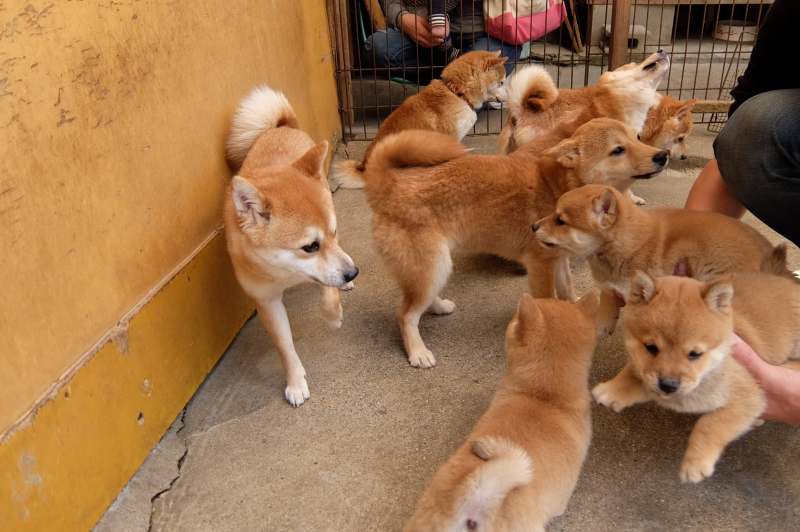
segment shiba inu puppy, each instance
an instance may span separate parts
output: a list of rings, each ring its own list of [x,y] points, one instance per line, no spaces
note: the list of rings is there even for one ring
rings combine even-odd
[[[642,141],[653,146],[670,151],[670,158],[685,160],[687,156],[687,139],[693,127],[692,109],[698,100],[691,99],[685,101],[677,100],[669,96],[663,96],[657,105],[650,109],[640,135]]]
[[[246,294],[255,300],[259,316],[281,357],[287,378],[285,397],[292,406],[298,406],[310,397],[304,368],[295,350],[290,327],[282,299],[283,292],[289,287],[306,282],[315,282],[322,286],[322,315],[333,328],[341,326],[342,316],[339,289],[350,289],[358,271],[352,260],[339,246],[336,236],[336,218],[331,194],[326,181],[325,164],[328,142],[315,144],[307,134],[300,130],[294,112],[283,94],[262,85],[254,90],[239,104],[227,143],[228,157],[232,164],[240,167],[224,197],[224,222],[227,245],[236,276]]]
[[[417,94],[409,97],[387,117],[381,125],[375,138],[366,151],[362,161],[350,160],[339,161],[334,169],[334,181],[343,188],[363,188],[363,173],[365,164],[377,142],[384,137],[404,130],[417,129],[436,131],[447,134],[460,140],[472,129],[477,119],[477,111],[488,101],[498,101],[505,96],[503,85],[507,58],[500,56],[500,50],[491,52],[485,51],[471,51],[457,58],[442,71],[441,80],[435,79]]]
[[[542,531],[550,520],[564,512],[577,482],[591,439],[590,398],[587,380],[593,352],[598,339],[614,329],[619,303],[607,292],[599,296],[593,292],[583,297],[577,304],[549,299],[534,299],[525,293],[506,332],[507,370],[491,403],[465,442],[438,471],[419,501],[414,515],[405,527],[405,532],[425,532],[482,530],[498,532],[515,530]]]
[[[670,66],[669,56],[660,50],[638,64],[632,63],[602,74],[596,85],[577,89],[557,89],[553,80],[546,70],[539,66],[529,66],[517,72],[509,81],[507,104],[509,108],[509,116],[500,136],[500,148],[503,153],[510,153],[522,146],[542,136],[569,136],[575,128],[594,118],[606,117],[621,121],[639,134],[643,129],[649,110],[658,105],[661,96],[655,91]],[[551,138],[557,142],[559,138]]]
[[[418,326],[420,317],[426,310],[439,315],[454,311],[454,302],[438,297],[452,270],[451,250],[492,254],[522,263],[528,271],[530,291],[536,297],[553,297],[555,288],[561,298],[572,298],[568,273],[560,252],[540,246],[530,229],[532,221],[553,210],[556,198],[562,193],[585,183],[610,183],[623,188],[638,178],[647,178],[660,172],[667,163],[668,153],[641,143],[623,123],[608,119],[595,119],[580,127],[575,134],[543,154],[533,153],[524,148],[510,155],[472,155],[454,138],[434,132],[411,130],[387,137],[378,143],[369,159],[364,173],[367,198],[373,212],[373,234],[376,247],[400,285],[403,295],[399,318],[405,348],[412,366],[427,367],[435,366],[435,358],[420,336]]]
[[[680,470],[680,479],[685,482],[698,482],[712,475],[717,461],[728,444],[755,426],[766,406],[764,393],[750,373],[730,355],[735,333],[744,339],[763,359],[772,364],[785,364],[790,359],[800,359],[800,283],[787,277],[756,273],[736,274],[729,279],[705,283],[685,277],[666,277],[655,279],[639,271],[632,280],[623,318],[625,345],[630,357],[628,363],[614,379],[596,386],[592,393],[598,402],[618,412],[631,405],[650,400],[675,411],[702,414],[691,433]]]
[[[549,249],[559,249],[570,256],[588,258],[593,275],[598,281],[611,284],[624,291],[625,285],[635,271],[642,270],[656,276],[683,275],[705,280],[730,272],[764,271],[789,275],[785,264],[786,248],[782,245],[775,248],[754,229],[738,220],[716,213],[667,208],[646,210],[638,207],[626,196],[611,187],[592,184],[567,192],[559,198],[553,213],[537,221],[532,228],[541,244]]]

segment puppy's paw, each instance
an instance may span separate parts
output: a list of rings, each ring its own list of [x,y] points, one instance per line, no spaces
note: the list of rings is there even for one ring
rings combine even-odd
[[[428,309],[431,314],[440,315],[446,315],[451,314],[455,310],[456,306],[454,302],[450,300],[437,297]]]
[[[310,398],[310,394],[306,379],[303,377],[288,383],[285,389],[285,398],[293,407],[297,407],[304,403],[304,401]]]
[[[596,402],[618,413],[633,403],[629,400],[618,390],[618,388],[613,380],[596,385],[592,390],[592,394]]]
[[[647,205],[647,201],[643,198],[635,194],[631,193],[630,194],[630,198],[635,204],[640,206]]]
[[[430,368],[436,365],[436,359],[430,350],[426,348],[422,348],[410,353],[408,357],[410,365],[419,368]]]
[[[323,316],[329,329],[332,330],[337,330],[342,327],[343,319],[343,311],[342,306],[340,303],[335,309],[329,310],[323,312]]]
[[[716,460],[713,456],[686,455],[681,465],[679,474],[682,482],[687,483],[697,483],[712,476],[715,468]]]

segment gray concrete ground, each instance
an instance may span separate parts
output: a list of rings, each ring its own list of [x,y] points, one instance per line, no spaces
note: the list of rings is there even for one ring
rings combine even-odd
[[[318,317],[316,287],[304,286],[288,293],[286,299],[298,351],[308,371],[311,400],[294,410],[282,398],[284,383],[280,363],[265,332],[256,319],[249,321],[173,427],[97,526],[98,531],[316,530],[324,531],[399,530],[434,472],[458,446],[487,405],[504,370],[503,333],[526,282],[506,264],[488,257],[460,257],[444,294],[458,305],[455,313],[445,317],[424,316],[420,329],[439,362],[435,369],[419,370],[407,365],[394,317],[399,293],[370,245],[370,215],[362,191],[342,191],[335,193],[341,242],[362,269],[354,291],[344,295],[345,321],[342,330],[330,333]],[[695,417],[676,414],[646,403],[620,415],[598,406],[593,411],[594,437],[581,479],[566,514],[554,522],[549,530],[634,531],[783,531],[800,527],[800,431],[769,422],[732,444],[720,461],[714,477],[698,485],[681,485],[677,468]],[[710,155],[710,137],[701,131],[693,137],[691,159],[673,164],[663,175],[635,189],[653,205],[681,205],[695,175]],[[625,361],[619,333],[598,345],[590,383],[610,379]],[[482,152],[494,152],[494,137],[471,137],[466,142]],[[578,285],[582,291],[592,285],[585,268],[577,268]],[[753,218],[747,219],[775,241],[780,239]],[[347,146],[351,156],[359,155],[365,144]],[[800,254],[793,248],[790,263],[800,268]]]

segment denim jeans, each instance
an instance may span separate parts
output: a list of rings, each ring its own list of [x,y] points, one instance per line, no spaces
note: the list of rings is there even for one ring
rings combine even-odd
[[[401,77],[420,84],[427,84],[433,77],[438,77],[447,61],[447,51],[441,47],[427,48],[419,46],[402,32],[392,28],[374,32],[367,40],[361,59],[364,66],[390,69],[391,77]],[[474,50],[501,50],[502,55],[509,59],[505,66],[507,75],[511,73],[521,51],[521,47],[507,44],[482,33],[469,33],[463,34],[453,33],[450,38],[453,47],[458,48],[462,53]]]
[[[747,209],[778,233],[800,246],[800,89],[785,89],[761,93],[747,100],[733,113],[715,141],[714,150],[721,175],[732,193]]]

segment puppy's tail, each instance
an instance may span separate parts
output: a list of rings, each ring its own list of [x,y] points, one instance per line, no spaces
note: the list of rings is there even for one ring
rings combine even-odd
[[[504,438],[486,437],[472,442],[472,453],[485,461],[466,478],[463,498],[460,509],[456,512],[456,529],[464,524],[466,529],[491,530],[497,512],[509,492],[530,483],[533,478],[533,466],[530,456],[522,447]]]
[[[388,136],[378,141],[367,161],[364,173],[364,181],[368,184],[382,178],[389,170],[398,168],[434,166],[461,157],[469,152],[458,140],[445,134],[431,131],[417,130],[407,130],[396,134]]]
[[[338,161],[333,168],[333,179],[335,184],[339,187],[347,189],[359,189],[364,187],[364,179],[363,175],[365,168],[364,162],[353,159]]]
[[[524,110],[529,110],[535,112],[540,112],[551,106],[559,96],[558,90],[552,78],[545,69],[537,65],[530,65],[518,71],[510,80],[508,91],[508,105],[512,117],[519,117]]]
[[[264,84],[253,89],[240,103],[234,115],[230,132],[226,142],[226,152],[228,160],[237,168],[241,166],[248,152],[261,134],[268,129],[283,127],[297,128],[298,124],[296,116],[291,106],[283,93],[272,89]]]

